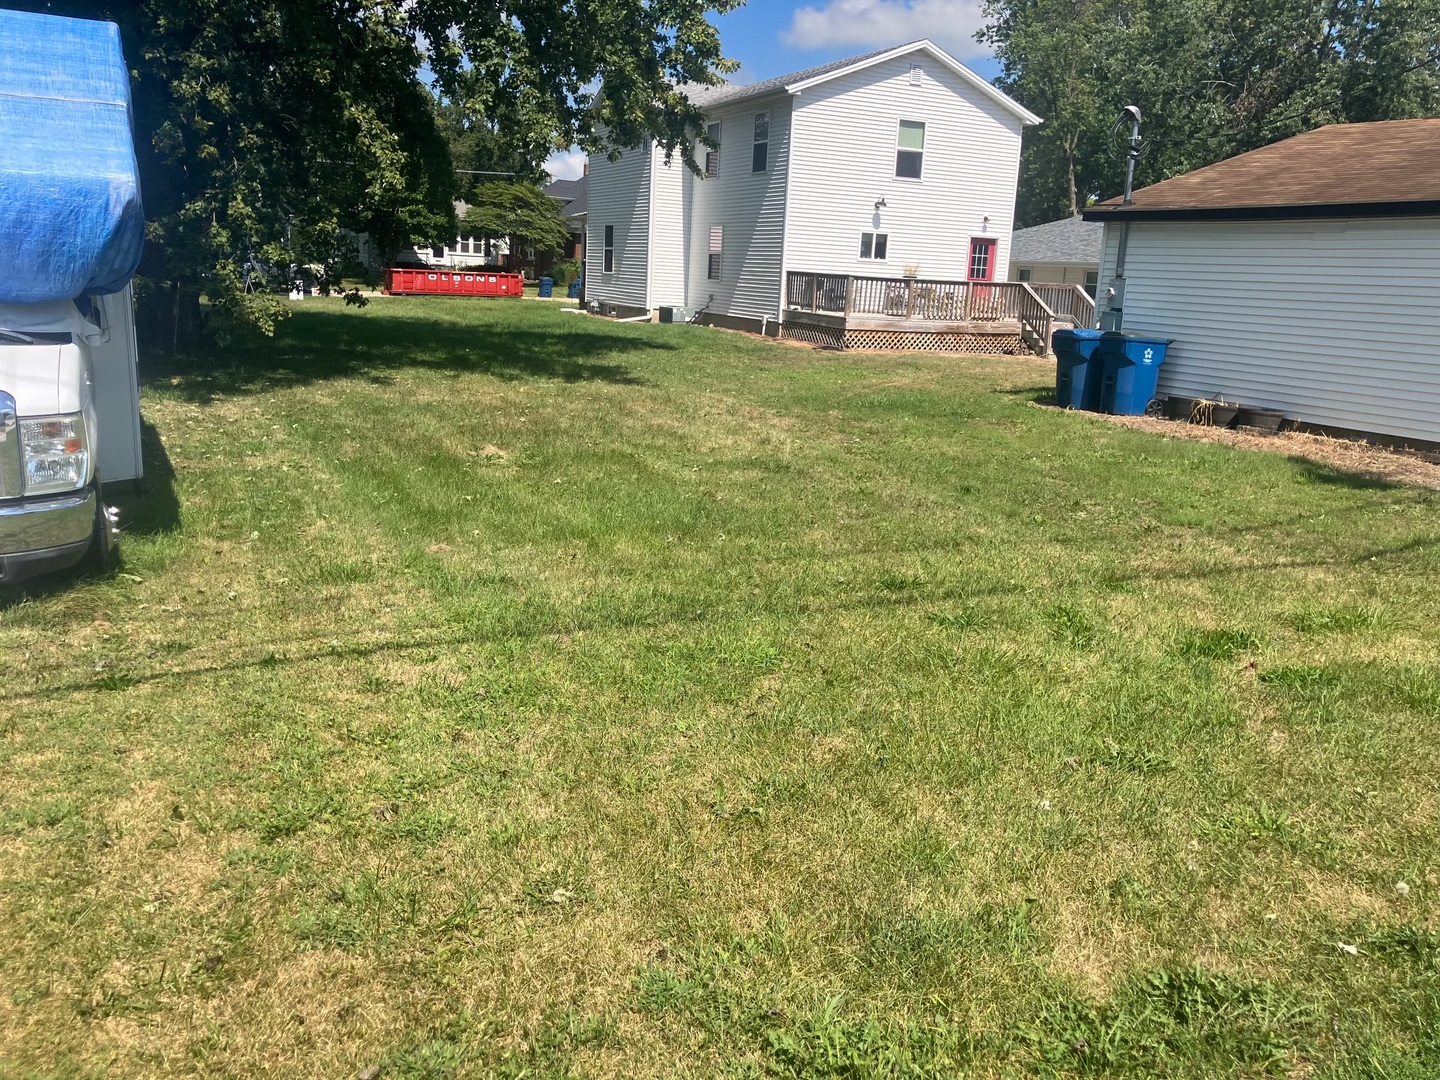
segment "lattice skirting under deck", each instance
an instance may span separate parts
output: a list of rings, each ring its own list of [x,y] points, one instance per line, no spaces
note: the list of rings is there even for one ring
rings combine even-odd
[[[1017,354],[1027,352],[1018,334],[998,334],[992,335],[903,331],[847,330],[844,334],[844,347],[848,349],[888,350],[916,350],[976,354]]]
[[[846,346],[845,333],[842,329],[795,322],[783,322],[782,327],[783,337],[842,350]]]

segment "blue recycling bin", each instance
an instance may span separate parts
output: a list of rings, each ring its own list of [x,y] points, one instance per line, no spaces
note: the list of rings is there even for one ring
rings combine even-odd
[[[1164,363],[1170,339],[1107,330],[1101,337],[1096,355],[1100,365],[1099,411],[1117,415],[1144,415],[1156,397],[1159,368]]]
[[[1089,329],[1058,329],[1052,334],[1052,346],[1057,359],[1056,388],[1056,403],[1062,408],[1097,411],[1099,406],[1099,365],[1094,356],[1102,336],[1101,331]]]
[[[581,279],[577,278],[569,284],[567,291],[567,297],[571,299],[579,299],[582,283]]]
[[[551,298],[553,295],[553,288],[554,282],[552,278],[548,277],[543,277],[539,279],[539,296],[542,298]]]

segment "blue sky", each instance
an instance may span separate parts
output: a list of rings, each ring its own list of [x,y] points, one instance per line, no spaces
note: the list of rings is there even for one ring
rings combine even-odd
[[[741,63],[741,68],[730,80],[742,83],[754,82],[849,56],[928,37],[986,78],[994,78],[999,69],[987,51],[973,39],[975,31],[983,24],[979,0],[750,0],[744,7],[718,19],[725,54]],[[555,177],[578,177],[584,155],[574,153],[555,156],[548,164]]]

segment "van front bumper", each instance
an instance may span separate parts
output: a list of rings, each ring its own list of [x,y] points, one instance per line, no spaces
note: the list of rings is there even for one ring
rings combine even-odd
[[[63,569],[79,561],[86,553],[93,537],[96,517],[97,491],[92,487],[85,491],[61,496],[0,502],[0,585],[9,585],[37,574]]]

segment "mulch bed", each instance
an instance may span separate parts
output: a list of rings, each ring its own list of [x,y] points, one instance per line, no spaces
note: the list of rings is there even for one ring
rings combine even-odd
[[[1242,429],[1217,428],[1158,418],[1085,413],[1085,416],[1161,436],[1227,445],[1302,458],[1373,480],[1416,485],[1440,489],[1440,466],[1415,451],[1387,448],[1363,442],[1295,431],[1264,434]],[[1036,404],[1042,409],[1056,407]]]

